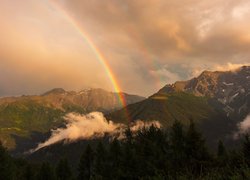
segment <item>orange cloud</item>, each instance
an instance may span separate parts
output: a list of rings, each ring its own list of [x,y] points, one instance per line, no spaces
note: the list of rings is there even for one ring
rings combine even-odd
[[[35,92],[58,86],[70,89],[78,89],[89,86],[100,87],[111,89],[111,85],[102,67],[97,61],[95,56],[84,40],[72,25],[57,8],[53,7],[53,3],[57,4],[77,22],[78,26],[86,31],[91,40],[100,50],[106,58],[124,91],[148,95],[158,90],[157,81],[161,84],[168,83],[178,78],[185,79],[197,72],[204,69],[213,69],[230,63],[235,64],[243,64],[249,61],[250,55],[249,51],[250,47],[249,33],[250,3],[246,0],[237,1],[233,0],[202,1],[196,0],[146,0],[142,1],[134,0],[123,1],[111,0],[73,0],[51,0],[39,1],[27,0],[19,1],[15,0],[11,1],[2,0],[0,10],[1,32],[0,51],[0,68],[3,72],[0,79],[1,87],[0,91],[15,94]],[[169,75],[161,75],[164,71],[171,72],[171,80]],[[169,67],[171,71],[167,69],[163,71],[161,67]],[[12,89],[16,89],[14,93]]]

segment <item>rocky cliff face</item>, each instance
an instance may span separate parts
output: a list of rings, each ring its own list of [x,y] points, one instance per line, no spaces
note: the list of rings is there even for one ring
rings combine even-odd
[[[205,71],[199,76],[190,80],[177,82],[171,85],[167,85],[160,90],[157,94],[162,94],[174,92],[186,92],[191,93],[197,96],[204,96],[212,98],[219,101],[222,107],[228,116],[236,117],[237,116],[243,117],[250,112],[250,66],[244,66],[234,71],[221,72],[217,71],[215,72]]]

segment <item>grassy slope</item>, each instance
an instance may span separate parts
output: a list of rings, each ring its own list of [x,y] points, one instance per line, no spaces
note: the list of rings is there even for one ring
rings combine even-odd
[[[141,102],[131,105],[127,106],[127,111],[129,112],[131,120],[135,120],[139,119],[146,120],[157,120],[161,122],[165,126],[171,125],[174,120],[181,120],[184,124],[189,123],[189,120],[192,119],[195,121],[202,119],[206,119],[213,110],[208,103],[207,98],[194,96],[194,95],[186,93],[172,93],[170,94],[156,94],[145,100]],[[107,116],[115,121],[126,122],[125,109],[123,109],[111,114]]]
[[[115,93],[108,92],[104,90],[100,89],[92,89],[82,93],[84,94],[73,92],[67,92],[61,89],[55,89],[44,95],[40,96],[28,96],[16,97],[0,98],[0,141],[2,141],[5,146],[11,149],[15,148],[18,144],[19,140],[27,138],[33,140],[32,135],[37,133],[42,135],[48,133],[52,128],[64,125],[63,124],[63,116],[67,113],[72,112],[83,113],[87,113],[91,111],[97,111],[106,112],[114,109],[120,107],[120,103],[118,97]],[[125,95],[129,103],[136,102],[144,98],[138,96],[126,94]]]
[[[15,148],[15,140],[13,135],[29,138],[32,132],[38,132],[45,133],[54,127],[61,126],[63,121],[62,117],[68,112],[74,111],[84,113],[80,107],[76,107],[73,105],[68,105],[62,109],[60,108],[55,108],[45,102],[26,99],[22,101],[16,101],[5,104],[6,103],[0,105],[0,139],[8,148]],[[133,120],[141,119],[146,121],[151,120],[159,120],[165,127],[169,127],[176,119],[187,125],[192,118],[196,122],[200,122],[205,119],[208,120],[208,126],[215,123],[209,123],[212,118],[217,117],[217,113],[209,103],[207,98],[203,97],[198,97],[191,94],[178,92],[180,93],[164,94],[156,94],[141,102],[129,105],[126,109],[129,111],[130,117]],[[128,121],[125,109],[123,109],[107,115],[107,117],[115,122],[120,122],[127,123]],[[219,120],[217,122],[225,122]],[[221,124],[220,127],[224,127]]]
[[[223,140],[227,145],[232,145],[232,140],[231,136],[237,129],[236,122],[228,118],[221,110],[217,102],[205,97],[199,97],[188,93],[178,92],[179,93],[161,94],[156,94],[145,100],[141,102],[127,106],[127,110],[123,109],[107,115],[107,119],[111,119],[115,122],[128,122],[126,117],[125,112],[128,111],[130,115],[130,120],[134,121],[139,119],[145,121],[155,120],[160,121],[162,125],[166,128],[170,127],[175,120],[179,120],[182,124],[187,125],[190,123],[191,118],[199,127],[208,141],[209,146],[213,148],[216,147],[218,140]]]
[[[15,135],[28,138],[31,132],[43,132],[41,133],[47,132],[52,128],[61,124],[63,120],[61,117],[66,113],[61,110],[52,108],[48,106],[38,103],[34,101],[28,101],[26,100],[21,102],[19,101],[10,103],[6,105],[1,104],[0,109],[0,125],[1,123],[0,132],[0,140],[9,148],[15,148],[15,141],[12,135]]]

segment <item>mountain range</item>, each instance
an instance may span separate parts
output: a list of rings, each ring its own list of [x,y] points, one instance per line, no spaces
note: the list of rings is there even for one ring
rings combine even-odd
[[[224,71],[226,72],[217,71],[213,72],[209,71],[205,71],[195,78],[185,81],[179,81],[172,84],[168,84],[151,96],[141,101],[130,104],[124,108],[112,112],[106,113],[106,118],[118,123],[128,124],[140,120],[145,122],[155,120],[159,121],[167,132],[175,121],[180,121],[186,129],[192,120],[202,133],[210,150],[214,151],[217,149],[218,141],[222,140],[225,146],[229,148],[239,147],[240,143],[239,139],[235,139],[235,133],[239,131],[238,126],[250,112],[250,66],[244,66],[234,71]],[[86,148],[87,144],[94,146],[100,141],[108,144],[109,141],[105,135],[102,139],[84,139],[65,144],[62,140],[47,147],[45,147],[31,154],[27,158],[32,161],[39,162],[44,159],[49,160],[53,163],[58,161],[62,155],[68,158],[73,167],[77,168],[77,164],[73,161],[82,155],[82,150]]]
[[[244,66],[233,71],[214,71],[216,72],[206,71],[202,72],[199,76],[187,81],[179,81],[172,84],[168,84],[161,89],[159,91],[143,101],[129,105],[125,108],[112,113],[108,115],[108,118],[116,120],[119,119],[119,122],[127,122],[126,112],[130,115],[129,120],[133,122],[139,119],[146,121],[151,120],[159,120],[163,126],[170,127],[175,120],[179,121],[186,125],[192,120],[198,124],[210,143],[215,145],[220,139],[225,141],[231,141],[233,137],[233,133],[238,130],[238,124],[243,121],[246,116],[250,113],[250,66]]]
[[[160,122],[164,128],[168,128],[172,125],[174,121],[179,121],[187,126],[191,120],[195,122],[203,133],[211,147],[215,147],[219,139],[223,140],[227,146],[234,144],[233,134],[238,131],[238,126],[250,112],[250,66],[244,66],[233,71],[204,71],[199,76],[186,81],[178,81],[172,84],[168,84],[154,94],[146,98],[139,96],[122,93],[128,105],[123,109],[117,93],[108,92],[101,89],[89,89],[78,92],[70,91],[66,91],[60,88],[54,89],[38,96],[32,96],[10,97],[0,99],[0,138],[4,145],[15,150],[17,152],[21,152],[29,148],[33,148],[37,143],[45,140],[50,134],[51,129],[64,126],[64,121],[63,117],[70,112],[75,112],[83,114],[94,111],[99,111],[104,113],[107,119],[119,123],[128,124],[137,120],[148,121],[156,120]]]
[[[250,112],[249,100],[250,96],[250,66],[244,66],[239,69],[232,71],[223,72],[217,71],[215,72],[205,71],[199,76],[188,81],[183,81],[177,82],[171,85],[167,85],[160,90],[157,94],[164,94],[174,92],[185,92],[193,94],[196,96],[203,96],[213,98],[221,103],[225,112],[226,112],[228,116],[236,118],[243,118],[246,114]]]
[[[40,134],[44,134],[49,133],[51,129],[62,126],[64,122],[63,118],[68,112],[87,113],[94,111],[99,111],[105,113],[113,111],[122,107],[118,93],[109,92],[102,89],[86,89],[79,92],[71,91],[66,91],[60,88],[55,88],[41,95],[14,97],[5,97],[0,99],[0,139],[5,146],[11,149],[18,148],[17,146],[24,147],[28,146],[28,142],[39,141],[40,139]],[[143,97],[122,93],[122,95],[125,99],[127,104],[134,103],[146,99]]]

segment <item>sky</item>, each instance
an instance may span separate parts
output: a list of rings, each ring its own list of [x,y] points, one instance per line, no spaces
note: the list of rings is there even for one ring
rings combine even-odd
[[[110,68],[121,90],[125,92],[147,96],[157,91],[166,84],[188,79],[197,75],[204,70],[227,70],[250,63],[250,0],[218,0],[214,1],[208,0],[145,0],[141,1],[135,0],[15,0],[0,0],[0,21],[1,25],[0,32],[1,36],[0,47],[0,96],[40,94],[52,88],[61,87],[67,90],[79,90],[87,88],[102,88],[113,92],[114,88],[105,68],[98,58],[96,52],[102,55],[105,62]]]

